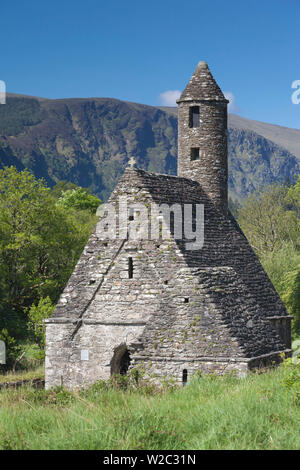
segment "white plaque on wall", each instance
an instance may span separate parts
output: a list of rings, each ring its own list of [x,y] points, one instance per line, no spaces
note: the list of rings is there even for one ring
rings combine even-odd
[[[81,350],[81,360],[86,361],[90,360],[89,359],[89,351],[87,350]]]

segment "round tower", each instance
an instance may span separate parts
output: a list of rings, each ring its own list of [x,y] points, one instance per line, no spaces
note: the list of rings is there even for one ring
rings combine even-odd
[[[228,101],[215,81],[206,63],[200,62],[181,96],[177,101],[178,105],[178,176],[184,177],[198,181],[203,189],[215,204],[218,209],[227,215],[228,180],[227,137],[227,107]]]

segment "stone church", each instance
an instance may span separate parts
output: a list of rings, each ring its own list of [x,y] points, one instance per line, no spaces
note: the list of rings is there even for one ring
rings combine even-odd
[[[188,250],[186,240],[176,238],[171,222],[169,226],[169,236],[163,238],[160,230],[156,239],[150,236],[135,240],[126,235],[122,237],[105,237],[99,229],[101,217],[82,254],[59,300],[53,317],[46,321],[46,388],[61,385],[70,388],[87,385],[101,379],[107,379],[114,373],[126,374],[133,369],[143,368],[145,374],[159,381],[162,377],[174,378],[178,384],[187,382],[196,371],[222,373],[235,370],[242,377],[251,369],[279,362],[281,352],[290,353],[291,319],[257,257],[227,207],[228,164],[227,155],[227,101],[205,62],[200,62],[178,101],[178,177],[151,173],[135,167],[133,163],[127,167],[108,202],[118,210],[121,196],[126,197],[127,205],[140,203],[147,207],[171,206],[175,204],[180,207],[201,205],[204,209],[204,242],[198,249]],[[135,221],[135,213],[130,210],[117,219],[119,229],[124,216],[129,228]]]

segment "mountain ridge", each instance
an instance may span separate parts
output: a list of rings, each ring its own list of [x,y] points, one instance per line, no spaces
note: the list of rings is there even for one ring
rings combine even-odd
[[[0,107],[0,166],[15,164],[19,169],[28,168],[38,177],[44,177],[51,187],[59,180],[66,179],[82,186],[89,187],[92,191],[103,199],[107,199],[131,156],[135,158],[139,166],[148,171],[170,174],[177,174],[177,109],[129,102],[111,98],[72,98],[48,99],[8,93],[7,104]],[[235,115],[229,115],[229,188],[231,196],[235,199],[241,200],[253,191],[264,185],[293,179],[295,174],[300,174],[300,131],[251,120]]]
[[[286,149],[300,159],[300,129],[292,128],[275,124],[250,119],[233,113],[228,113],[228,128],[235,128],[251,130],[274,142],[278,145]],[[177,116],[177,107],[167,107],[159,106],[159,109],[165,110],[165,111]]]

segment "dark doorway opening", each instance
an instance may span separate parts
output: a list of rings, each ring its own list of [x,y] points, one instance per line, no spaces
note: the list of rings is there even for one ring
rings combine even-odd
[[[113,357],[111,363],[111,375],[115,374],[126,375],[128,371],[131,361],[130,354],[127,348],[126,344],[123,344],[115,348]]]
[[[127,349],[126,350],[120,360],[120,372],[118,372],[122,375],[126,375],[128,371],[130,365],[131,359],[130,360],[130,355]]]

